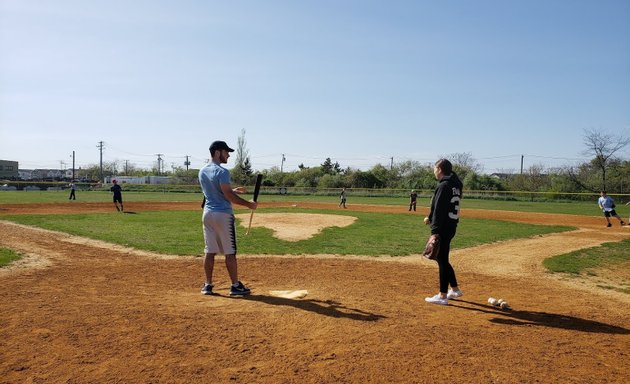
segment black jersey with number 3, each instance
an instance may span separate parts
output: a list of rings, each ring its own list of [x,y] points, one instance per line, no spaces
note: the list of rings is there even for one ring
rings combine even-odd
[[[452,175],[443,177],[440,181],[434,193],[431,203],[431,211],[429,217],[431,221],[431,233],[435,234],[447,231],[454,233],[459,220],[460,206],[460,201],[462,193],[462,183],[454,172]]]

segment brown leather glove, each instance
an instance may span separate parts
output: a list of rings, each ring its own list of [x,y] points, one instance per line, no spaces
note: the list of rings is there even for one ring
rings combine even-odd
[[[426,244],[424,249],[423,256],[430,260],[436,260],[439,252],[440,244],[440,239],[438,234],[432,234],[429,238]]]

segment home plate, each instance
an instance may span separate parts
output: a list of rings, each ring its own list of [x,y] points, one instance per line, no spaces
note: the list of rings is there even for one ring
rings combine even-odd
[[[272,296],[290,299],[297,299],[305,297],[308,293],[308,291],[306,290],[276,290],[272,291],[269,292]]]

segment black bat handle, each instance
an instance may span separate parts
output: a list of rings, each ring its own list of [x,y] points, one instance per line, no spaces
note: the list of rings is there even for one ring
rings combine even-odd
[[[253,201],[255,202],[257,201],[261,186],[263,176],[262,174],[258,174],[257,177],[254,192]]]

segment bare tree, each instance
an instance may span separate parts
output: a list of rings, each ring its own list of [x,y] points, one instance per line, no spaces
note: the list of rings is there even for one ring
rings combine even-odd
[[[460,179],[464,180],[469,173],[479,174],[483,171],[483,167],[473,158],[472,154],[468,152],[469,153],[453,153],[448,155],[444,157],[450,160],[453,165],[454,169],[457,173]]]
[[[616,159],[615,154],[630,143],[630,138],[620,135],[614,135],[598,131],[594,129],[586,130],[585,128],[584,133],[583,142],[586,148],[583,153],[594,157],[591,161],[592,165],[601,172],[601,189],[606,190],[607,172],[611,162]]]
[[[253,173],[251,164],[249,156],[249,152],[246,147],[245,133],[247,132],[243,128],[237,140],[236,156],[235,165],[232,171],[232,178],[236,184],[244,184],[246,185],[251,182],[251,176]]]
[[[246,160],[248,159],[249,153],[246,147],[245,133],[246,133],[245,129],[242,129],[240,134],[237,140],[236,159],[235,161],[236,165],[242,168]]]

